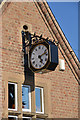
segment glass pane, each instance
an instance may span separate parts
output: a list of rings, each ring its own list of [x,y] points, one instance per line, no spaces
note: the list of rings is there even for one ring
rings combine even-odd
[[[8,117],[8,120],[17,120],[17,118],[15,117]]]
[[[22,86],[22,108],[27,109],[29,109],[29,87],[25,86]]]
[[[15,85],[13,84],[8,84],[8,108],[13,109],[15,109]]]
[[[35,92],[36,100],[36,111],[38,112],[42,112],[42,98],[41,89],[39,88],[35,88]]]

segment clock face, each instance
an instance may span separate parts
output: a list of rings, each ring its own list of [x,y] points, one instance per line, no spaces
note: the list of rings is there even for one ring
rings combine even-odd
[[[42,44],[38,44],[40,45],[35,46],[32,51],[31,54],[31,63],[32,65],[35,69],[39,69],[43,68],[46,64],[48,60],[48,48],[44,45]]]

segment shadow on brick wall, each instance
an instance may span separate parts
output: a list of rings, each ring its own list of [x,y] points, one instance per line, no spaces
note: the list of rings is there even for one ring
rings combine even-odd
[[[32,86],[31,92],[32,91],[34,91],[35,85],[35,76],[33,72],[28,68],[28,55],[27,53],[24,57],[24,73],[25,79],[23,84],[26,84]]]

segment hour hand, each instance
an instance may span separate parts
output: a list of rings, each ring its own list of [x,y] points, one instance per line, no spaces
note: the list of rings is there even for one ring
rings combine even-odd
[[[41,63],[43,63],[43,59],[41,59],[41,55],[39,55],[38,58],[39,58]]]
[[[40,59],[40,62],[43,63],[43,59]]]

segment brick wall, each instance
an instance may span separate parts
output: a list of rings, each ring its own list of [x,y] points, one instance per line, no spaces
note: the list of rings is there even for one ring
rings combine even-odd
[[[2,116],[3,110],[3,106],[2,102],[4,101],[4,80],[2,78],[2,10],[0,8],[0,119]]]
[[[37,35],[43,34],[44,37],[48,37],[52,39],[52,37],[43,19],[34,3],[30,2],[22,2],[24,3],[18,2],[13,2],[6,6],[8,7],[3,11],[2,20],[2,65],[3,75],[5,72],[9,74],[10,73],[18,75],[20,74],[22,75],[24,74],[24,70],[22,62],[23,57],[22,50],[22,46],[21,33],[22,27],[24,24],[28,24],[32,25],[32,32],[36,32]],[[50,118],[77,118],[78,116],[78,84],[68,65],[66,61],[65,62],[66,66],[66,70],[62,72],[63,71],[59,71],[59,65],[56,70],[52,72],[44,74],[43,75],[38,73],[35,74],[35,85],[41,85],[45,86],[45,92],[44,90],[45,96],[44,94],[45,100],[45,113],[49,115],[47,116]],[[60,52],[59,50],[59,58],[63,58],[64,59]],[[6,79],[3,78],[4,83],[5,85]],[[4,108],[5,110],[5,106],[4,104]],[[5,116],[3,113],[3,117]]]

